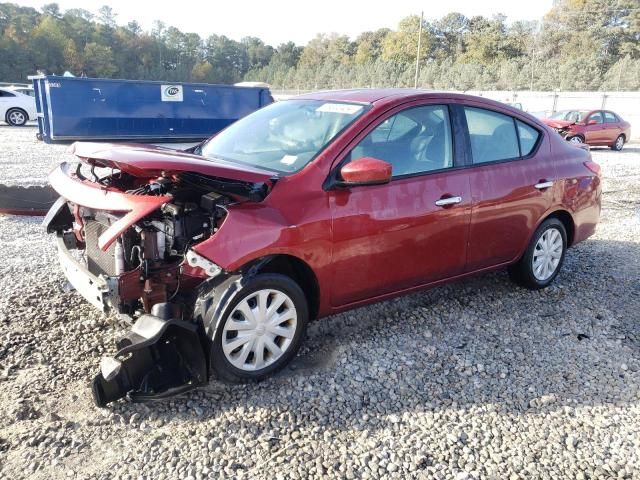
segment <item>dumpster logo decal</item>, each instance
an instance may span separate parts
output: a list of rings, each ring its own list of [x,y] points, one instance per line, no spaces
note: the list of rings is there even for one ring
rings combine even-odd
[[[183,89],[182,85],[161,85],[161,100],[164,102],[183,102]]]

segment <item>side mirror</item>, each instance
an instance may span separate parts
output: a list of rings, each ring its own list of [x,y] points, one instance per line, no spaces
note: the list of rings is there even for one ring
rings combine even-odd
[[[598,124],[597,120],[593,119],[590,119],[587,123],[587,125],[594,125]]]
[[[385,161],[370,157],[362,157],[348,163],[341,168],[340,173],[342,180],[337,185],[345,187],[363,185],[376,185],[388,183],[391,179],[392,175],[392,165]]]

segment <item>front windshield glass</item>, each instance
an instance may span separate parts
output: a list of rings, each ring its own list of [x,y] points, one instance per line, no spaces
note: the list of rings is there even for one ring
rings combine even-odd
[[[586,111],[566,110],[564,111],[559,111],[552,115],[551,118],[557,120],[569,121],[578,122],[584,121],[586,115],[590,112]]]
[[[315,100],[289,100],[272,104],[234,123],[198,148],[195,153],[213,159],[220,159],[270,170],[280,173],[290,173],[298,171],[308,164],[339,133],[366,110],[365,106],[360,104],[321,101]]]

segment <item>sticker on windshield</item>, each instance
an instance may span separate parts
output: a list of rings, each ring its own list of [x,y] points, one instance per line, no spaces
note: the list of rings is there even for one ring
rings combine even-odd
[[[317,112],[336,113],[342,114],[351,115],[355,114],[361,111],[363,107],[360,105],[347,104],[335,103],[326,103],[316,109]]]
[[[298,157],[294,155],[284,155],[280,161],[280,163],[287,165],[291,165],[296,162],[296,161]]]

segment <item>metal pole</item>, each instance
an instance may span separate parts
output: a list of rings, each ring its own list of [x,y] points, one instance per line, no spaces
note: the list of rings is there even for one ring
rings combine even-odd
[[[620,61],[620,66],[618,75],[617,86],[617,91],[620,91],[621,81],[623,67],[623,63],[626,63],[626,57]]]
[[[421,40],[421,36],[423,21],[423,14],[424,12],[422,11],[420,16],[419,33],[417,49],[416,65],[415,69],[415,73],[414,88],[417,88],[419,72],[420,60]]]

